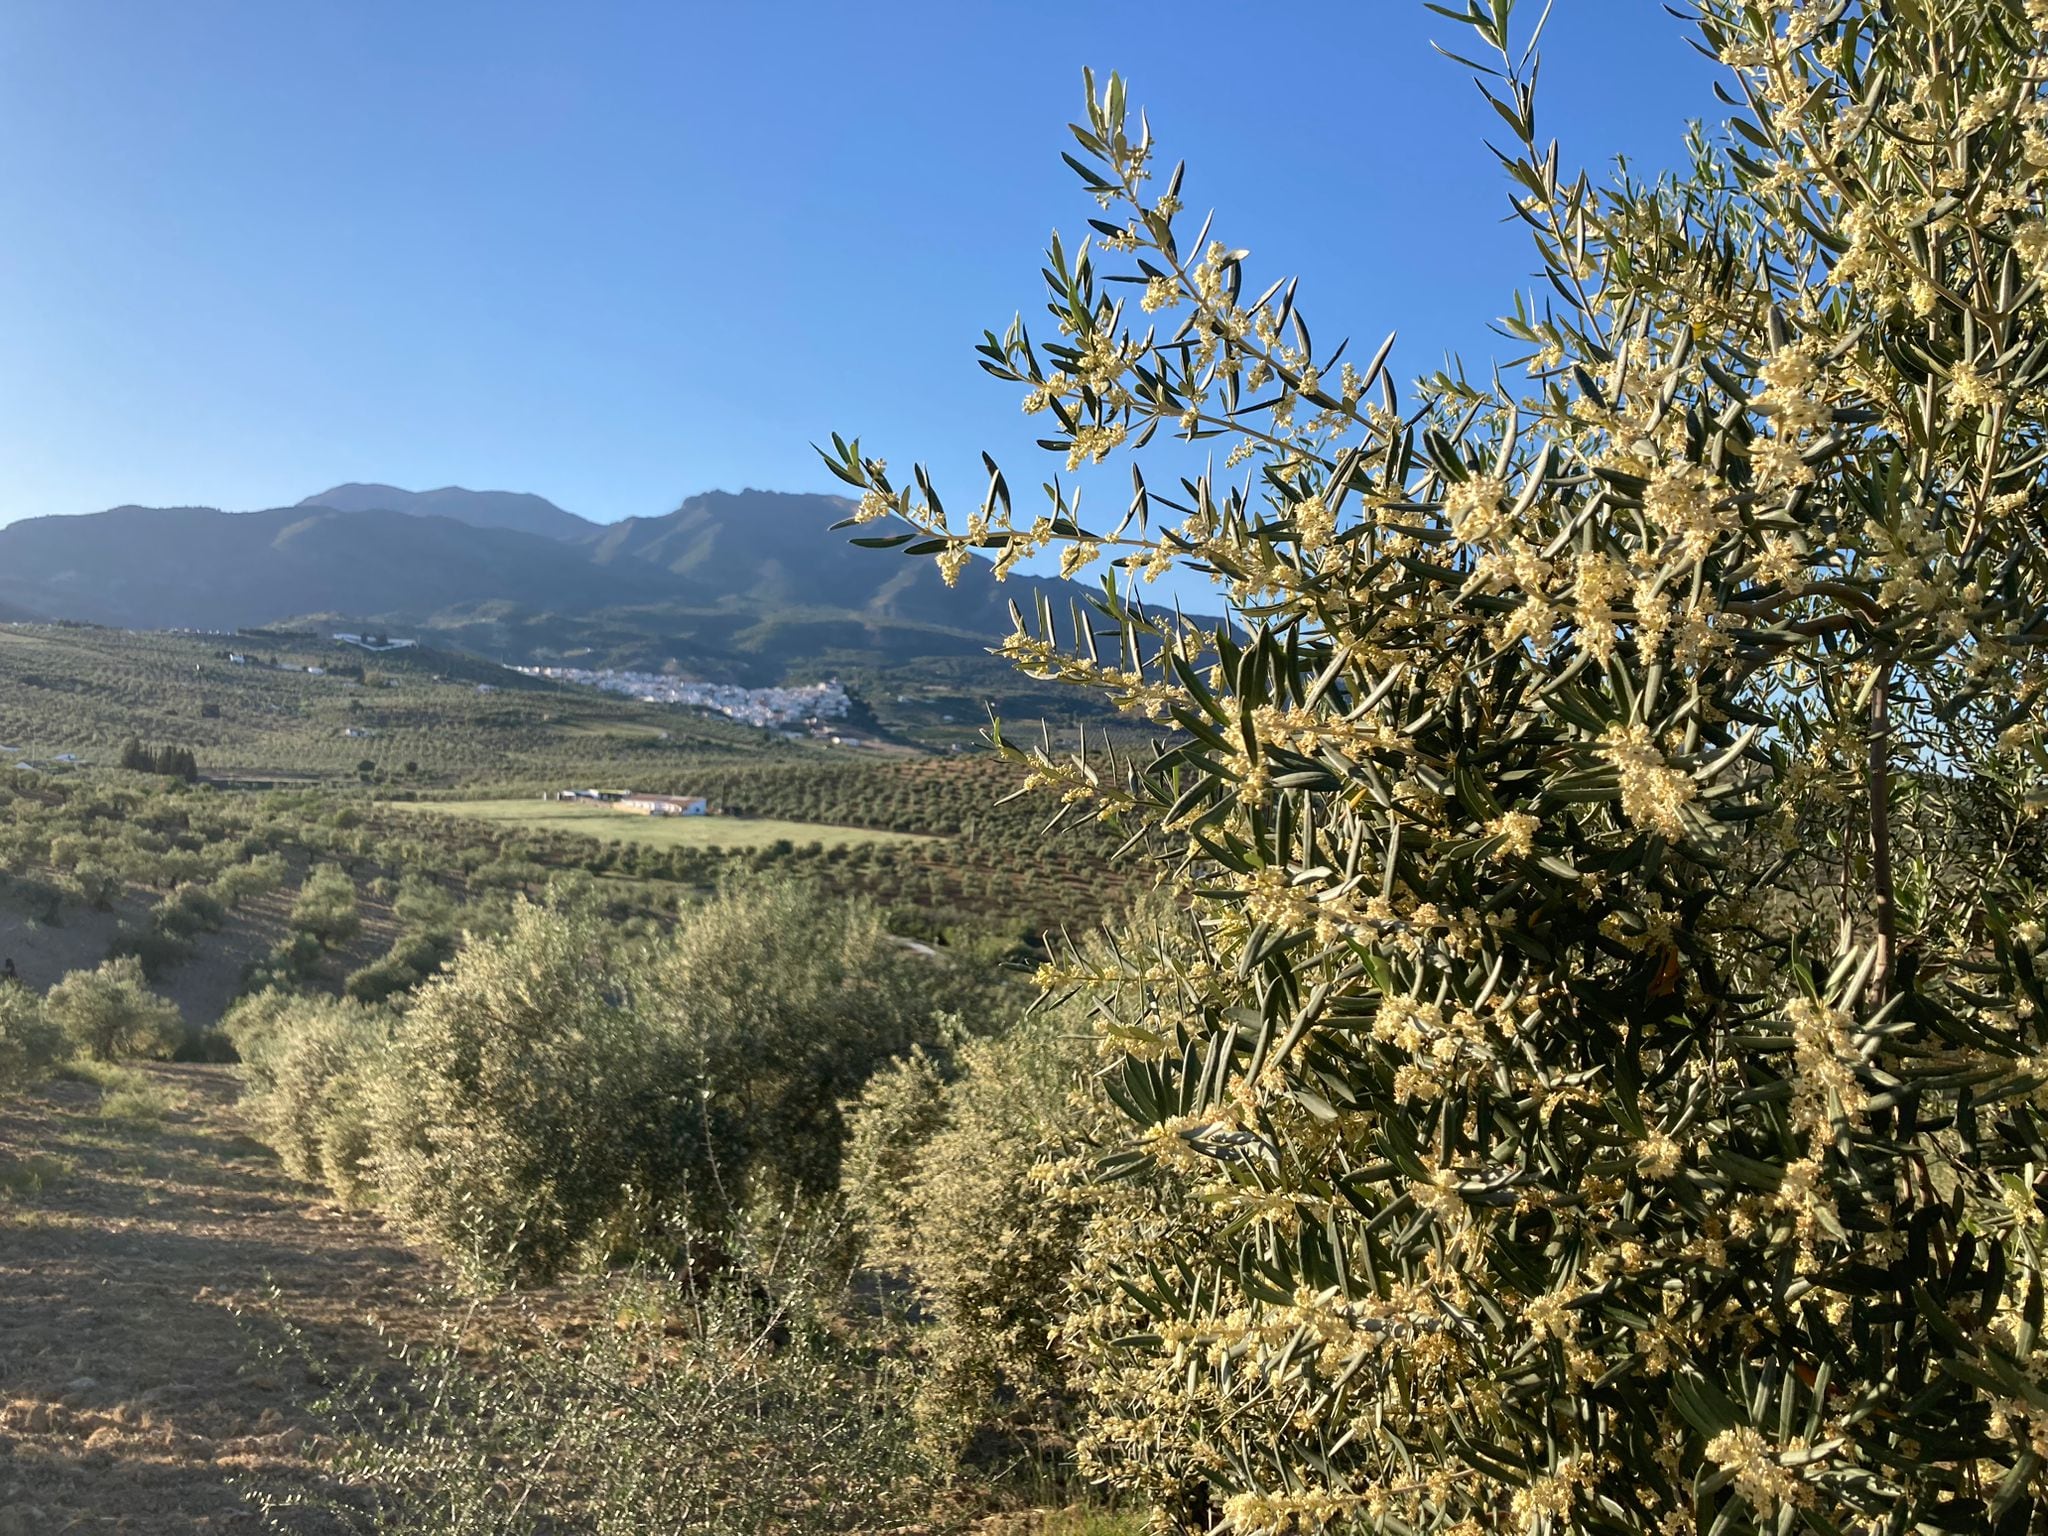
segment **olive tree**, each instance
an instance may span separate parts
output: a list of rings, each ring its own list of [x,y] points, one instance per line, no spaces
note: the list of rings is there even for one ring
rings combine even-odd
[[[313,936],[324,948],[339,948],[352,941],[360,930],[361,918],[354,882],[338,865],[324,864],[311,869],[289,914],[292,928]]]
[[[41,996],[21,984],[0,983],[0,1093],[13,1093],[32,1085],[52,1071],[69,1053],[71,1047],[59,1025],[48,1017]]]
[[[176,1004],[150,991],[140,960],[132,955],[106,960],[95,969],[71,971],[49,990],[42,1002],[42,1016],[73,1042],[77,1049],[102,1062],[122,1056],[164,1056],[174,1048],[182,1032],[182,1016]]]
[[[1174,872],[1192,942],[1049,966],[1046,985],[1093,995],[1131,1145],[1106,1168],[1150,1173],[1157,1197],[1110,1206],[1088,1236],[1065,1336],[1095,1396],[1085,1453],[1192,1529],[1649,1532],[2033,1530],[2048,1514],[2043,1274],[2048,1036],[2041,820],[2048,634],[2048,313],[2048,14],[2038,0],[1695,3],[1697,39],[1726,66],[1727,133],[1691,135],[1682,175],[1596,185],[1538,131],[1535,46],[1502,0],[1449,16],[1509,134],[1500,154],[1543,277],[1503,323],[1519,374],[1397,387],[1387,361],[1310,331],[1291,282],[1257,283],[1248,252],[1199,229],[1119,78],[1090,93],[1071,163],[1101,207],[1090,240],[1048,253],[1050,337],[1015,323],[980,348],[1071,470],[1132,454],[1132,494],[1109,524],[1084,515],[1068,480],[1022,511],[996,464],[978,510],[949,516],[936,486],[835,437],[826,461],[859,494],[854,523],[910,522],[871,541],[937,557],[945,578],[1056,553],[1066,574],[1111,563],[1102,598],[1067,625],[1038,597],[1004,649],[1025,671],[1094,692],[1161,730],[1150,752],[1005,750],[1079,814],[1119,822]],[[1177,569],[1213,580],[1227,619],[1198,625],[1143,599],[1145,582]],[[1163,487],[1145,450],[1174,436],[1221,450],[1222,464]]]

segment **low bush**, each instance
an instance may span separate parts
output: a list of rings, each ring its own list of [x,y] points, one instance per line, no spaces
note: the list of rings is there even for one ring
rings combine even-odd
[[[42,998],[23,984],[0,982],[0,1092],[18,1091],[44,1078],[71,1053],[71,1045],[61,1025],[48,1017]]]
[[[966,1017],[976,1029],[995,1029],[1014,1003],[991,977],[906,951],[890,937],[876,908],[832,899],[803,884],[765,880],[734,885],[684,919],[669,942],[655,950],[649,973],[649,1006],[659,1009],[691,1068],[703,1110],[702,1136],[727,1180],[745,1183],[748,1197],[779,1206],[800,1203],[837,1188],[845,1131],[842,1106],[877,1070],[920,1043],[932,1044]]]
[[[366,1003],[381,1002],[412,989],[444,967],[455,955],[459,942],[456,935],[446,930],[404,933],[383,958],[350,974],[343,987],[346,995]]]
[[[696,1141],[685,1130],[694,1107],[665,1032],[632,1004],[633,980],[596,925],[529,905],[519,909],[505,938],[469,945],[446,973],[423,986],[391,1035],[389,1066],[370,1108],[375,1139],[374,1178],[388,1210],[403,1229],[451,1253],[472,1283],[548,1278],[569,1263],[586,1237],[617,1207],[623,1189],[669,1188],[686,1177]]]
[[[80,863],[70,872],[70,882],[81,900],[91,909],[97,911],[109,911],[123,889],[124,881],[118,872],[100,863]]]
[[[178,887],[155,908],[151,919],[158,931],[186,939],[220,930],[226,918],[226,907],[218,895],[199,884],[189,883]]]
[[[408,872],[400,878],[392,902],[394,917],[408,929],[427,930],[446,928],[454,922],[457,904],[454,897],[442,886],[433,880],[414,872]]]
[[[137,1073],[135,1082],[125,1082],[103,1091],[97,1113],[101,1119],[143,1124],[154,1124],[161,1121],[174,1107],[173,1101],[161,1086],[142,1079]]]
[[[390,1027],[389,1015],[349,1001],[318,997],[292,997],[271,990],[236,1006],[224,1026],[244,1065],[244,1112],[293,1177],[329,1187],[343,1202],[354,1203],[365,1197],[364,1166],[371,1150],[367,1098]]]
[[[259,852],[245,862],[229,865],[215,876],[211,887],[214,897],[230,909],[239,908],[244,902],[278,889],[287,877],[287,867],[283,858],[277,854]]]
[[[799,1536],[922,1529],[937,1499],[910,1432],[899,1363],[875,1356],[840,1327],[839,1291],[807,1277],[794,1284],[752,1274],[700,1288],[628,1277],[606,1283],[597,1308],[616,1325],[593,1331],[587,1345],[558,1340],[503,1346],[455,1337],[422,1358],[406,1399],[344,1394],[342,1448],[332,1467],[340,1491],[325,1510],[347,1529],[401,1536],[531,1536],[564,1531],[669,1533],[673,1536]],[[304,1505],[280,1501],[268,1511],[275,1529],[303,1529]]]
[[[37,924],[54,925],[60,922],[64,887],[57,881],[44,877],[18,873],[0,875],[0,890],[9,902]]]
[[[141,962],[132,955],[107,960],[93,971],[72,971],[50,990],[43,1002],[44,1015],[83,1053],[100,1062],[123,1056],[160,1056],[174,1050],[182,1036],[182,1018],[177,1007],[149,990]]]
[[[361,918],[354,884],[346,872],[336,865],[328,864],[315,867],[304,882],[290,914],[290,924],[296,930],[310,936],[325,949],[339,948],[352,940],[360,929]]]
[[[110,941],[107,952],[110,959],[132,958],[138,962],[146,979],[156,981],[194,954],[194,945],[181,935],[152,926],[141,926],[123,923]]]
[[[980,1438],[1040,1438],[1059,1427],[1071,1407],[1063,1370],[1050,1341],[1064,1307],[1089,1204],[1088,1175],[1092,1134],[1101,1113],[1080,1089],[1087,1057],[1076,1019],[1058,1014],[1034,1017],[1000,1037],[967,1041],[958,1051],[953,1080],[945,1081],[929,1058],[917,1052],[872,1079],[853,1108],[844,1192],[873,1262],[905,1270],[930,1321],[922,1341],[930,1363],[917,1394],[917,1416],[931,1444],[958,1455]]]
[[[634,937],[580,909],[516,903],[498,936],[477,935],[442,969],[451,941],[445,933],[408,934],[385,959],[349,978],[354,999],[373,1002],[413,987],[404,1012],[392,1015],[263,992],[239,1005],[227,1027],[246,1063],[257,1121],[298,1176],[329,1179],[348,1198],[366,1178],[401,1228],[453,1255],[471,1285],[547,1280],[580,1259],[672,1252],[683,1228],[714,1241],[751,1207],[796,1208],[836,1191],[844,1126],[841,1104],[892,1058],[958,1034],[960,1014],[997,1024],[1014,1005],[1005,982],[903,949],[869,909],[788,885],[733,887],[688,914],[674,934]],[[337,1126],[355,1139],[337,1156]],[[258,967],[252,985],[277,977]]]
[[[245,969],[242,980],[244,993],[258,993],[275,988],[288,989],[317,975],[325,958],[325,950],[317,938],[307,932],[294,932],[277,943],[262,959],[251,962]]]

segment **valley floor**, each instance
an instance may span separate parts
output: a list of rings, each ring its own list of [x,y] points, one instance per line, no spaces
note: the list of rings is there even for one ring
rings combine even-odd
[[[284,1175],[267,1149],[243,1135],[235,1114],[233,1068],[152,1064],[141,1068],[162,1118],[103,1118],[99,1087],[61,1080],[0,1108],[0,1536],[74,1532],[257,1532],[263,1524],[238,1484],[317,1494],[317,1425],[308,1408],[322,1393],[306,1358],[363,1366],[390,1359],[380,1327],[400,1335],[432,1327],[434,1270],[368,1217],[326,1207]],[[301,1333],[305,1352],[286,1343],[288,1329]],[[311,1516],[287,1529],[325,1529]]]

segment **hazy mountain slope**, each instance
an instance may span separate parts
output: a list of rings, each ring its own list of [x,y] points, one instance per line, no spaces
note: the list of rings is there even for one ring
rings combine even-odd
[[[454,486],[419,492],[377,483],[346,483],[302,500],[300,507],[324,507],[347,512],[387,510],[419,516],[447,517],[472,526],[506,529],[561,540],[578,540],[592,535],[603,526],[565,510],[536,494],[501,491],[474,491]]]
[[[35,518],[0,527],[0,600],[42,616],[134,628],[230,628],[298,620],[351,621],[444,640],[501,660],[649,667],[673,664],[695,676],[756,684],[845,670],[979,659],[1010,627],[1007,604],[1046,592],[1063,618],[1081,587],[1019,577],[997,585],[979,563],[948,589],[931,561],[851,546],[848,533],[829,531],[850,505],[838,497],[750,491],[696,495],[667,516],[590,526],[572,542],[418,512],[420,505],[496,494],[449,491],[413,495],[372,484],[322,494],[352,505],[399,498],[406,507],[342,511],[322,503],[250,513],[129,507],[84,516]]]
[[[828,531],[851,510],[852,503],[839,497],[747,490],[734,493],[715,491],[688,498],[676,511],[659,518],[634,518],[601,527],[585,541],[595,561],[610,566],[654,565],[679,580],[679,592],[703,603],[743,603],[765,616],[783,608],[836,609],[879,624],[924,626],[996,637],[1010,632],[1008,605],[1013,598],[1029,609],[1034,591],[1044,587],[1062,609],[1081,589],[1071,583],[1019,578],[998,585],[982,570],[970,570],[956,587],[946,587],[933,561],[852,546],[849,533]]]
[[[405,617],[465,602],[505,599],[527,606],[584,609],[662,596],[662,583],[641,573],[601,571],[558,543],[538,536],[389,511],[343,512],[315,507],[232,514],[204,508],[122,508],[95,514],[22,520],[0,529],[0,598],[49,615],[134,628],[220,628],[266,623],[306,613]]]

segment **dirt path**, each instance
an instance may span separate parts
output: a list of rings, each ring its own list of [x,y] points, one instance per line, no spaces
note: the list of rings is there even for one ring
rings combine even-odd
[[[236,1484],[253,1479],[274,1490],[318,1488],[316,1424],[307,1408],[322,1390],[297,1351],[279,1349],[284,1322],[303,1331],[310,1356],[348,1366],[388,1359],[372,1320],[406,1335],[432,1327],[435,1271],[368,1216],[338,1211],[284,1176],[269,1152],[240,1131],[230,1068],[162,1065],[139,1068],[170,1105],[160,1121],[102,1118],[98,1087],[65,1081],[0,1105],[0,1536],[112,1531],[144,1533],[257,1532],[263,1524]]]

